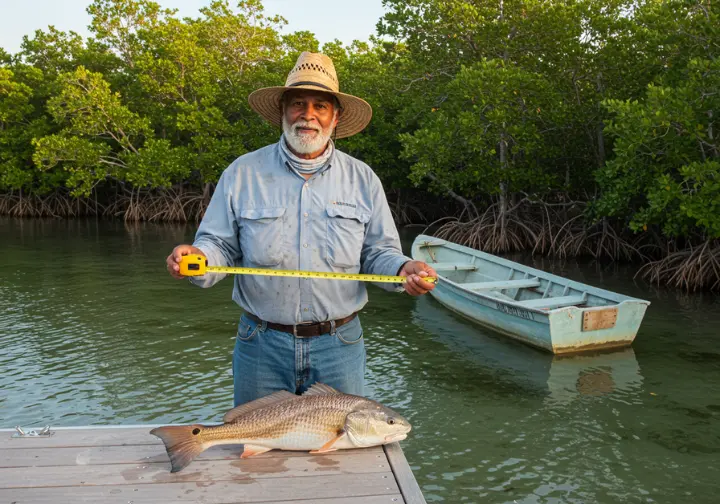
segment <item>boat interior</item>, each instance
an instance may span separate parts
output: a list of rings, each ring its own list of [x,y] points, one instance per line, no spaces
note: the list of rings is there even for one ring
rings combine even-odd
[[[445,240],[432,240],[420,243],[417,249],[421,259],[431,265],[440,276],[471,292],[509,302],[521,307],[546,311],[571,306],[584,307],[607,306],[616,305],[629,298],[544,272],[494,256],[480,252],[471,254],[445,247]]]

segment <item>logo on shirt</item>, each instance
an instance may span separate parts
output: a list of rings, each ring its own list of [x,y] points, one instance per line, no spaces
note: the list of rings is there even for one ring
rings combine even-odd
[[[349,207],[353,208],[357,208],[357,206],[356,204],[338,201],[333,201],[332,203],[335,205],[340,205]]]

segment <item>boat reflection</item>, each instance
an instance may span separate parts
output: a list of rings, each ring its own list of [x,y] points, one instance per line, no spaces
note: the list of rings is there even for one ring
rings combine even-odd
[[[582,397],[601,396],[625,402],[634,402],[633,398],[637,399],[642,388],[643,378],[633,348],[627,347],[619,350],[575,355],[555,355],[541,351],[499,335],[448,310],[430,296],[424,296],[417,299],[412,315],[413,323],[451,350],[480,367],[499,382],[521,387],[531,392],[543,393],[547,404],[566,404]]]

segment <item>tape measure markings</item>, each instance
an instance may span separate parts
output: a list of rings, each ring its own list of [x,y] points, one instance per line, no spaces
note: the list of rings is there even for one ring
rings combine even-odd
[[[259,268],[215,266],[207,266],[207,261],[204,256],[196,255],[187,255],[182,258],[180,265],[180,274],[187,276],[200,276],[206,273],[222,273],[229,274],[274,276],[308,278],[363,281],[383,283],[405,283],[408,278],[404,276],[376,275],[372,274],[360,274],[329,272],[319,272],[295,270],[279,270]],[[438,280],[433,277],[425,277],[424,280],[430,283],[434,283]]]

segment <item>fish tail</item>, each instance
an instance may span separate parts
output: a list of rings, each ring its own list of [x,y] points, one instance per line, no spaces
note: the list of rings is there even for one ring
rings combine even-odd
[[[191,425],[189,426],[166,426],[153,429],[149,433],[160,438],[163,442],[171,462],[171,473],[178,472],[188,465],[196,456],[203,452],[206,448],[199,438],[198,434],[206,427],[199,425]]]

